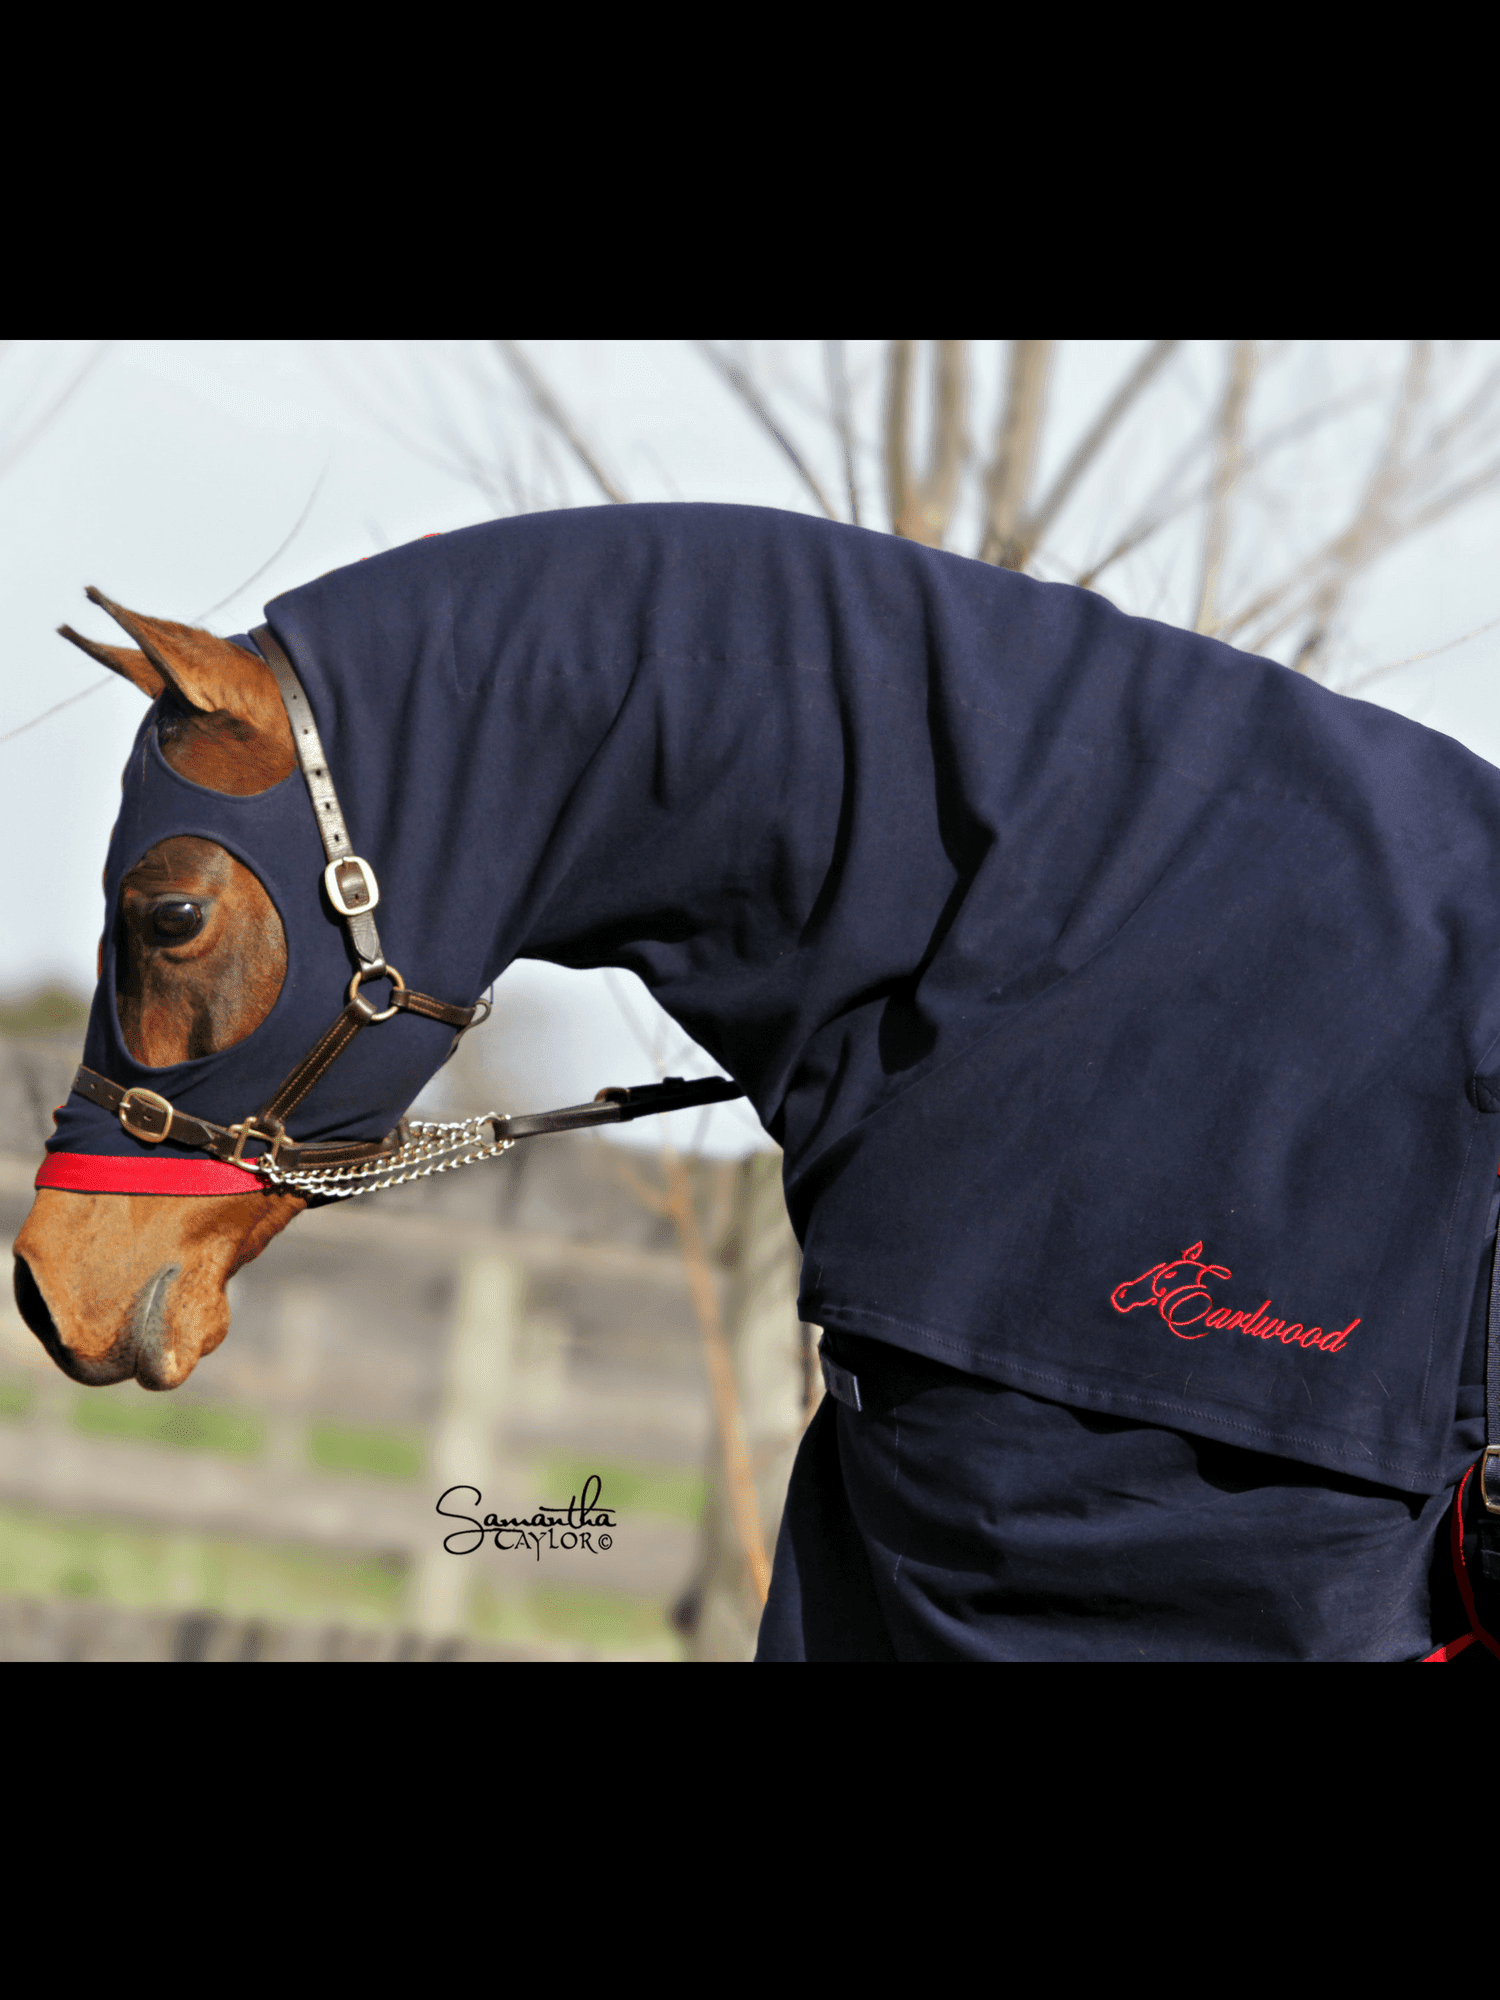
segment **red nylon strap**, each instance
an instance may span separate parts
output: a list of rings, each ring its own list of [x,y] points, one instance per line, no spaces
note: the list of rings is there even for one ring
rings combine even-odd
[[[1447,1663],[1454,1659],[1475,1642],[1475,1634],[1471,1631],[1450,1642],[1424,1657],[1422,1663]]]
[[[1470,1621],[1471,1631],[1424,1657],[1422,1663],[1446,1663],[1476,1640],[1496,1656],[1500,1658],[1500,1642],[1480,1624],[1463,1548],[1463,1529],[1462,1506],[1465,1491],[1475,1468],[1470,1466],[1459,1485],[1453,1501],[1450,1540],[1455,1577],[1463,1605]]]
[[[54,1152],[46,1155],[35,1179],[35,1188],[113,1194],[207,1196],[266,1191],[266,1185],[254,1174],[215,1160],[193,1161],[175,1158],[135,1158]]]

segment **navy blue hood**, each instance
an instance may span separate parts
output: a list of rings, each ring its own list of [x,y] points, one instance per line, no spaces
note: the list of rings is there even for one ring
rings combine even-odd
[[[1060,1401],[1208,1435],[1423,1492],[1448,1484],[1469,1442],[1454,1416],[1460,1357],[1500,1141],[1500,773],[1447,738],[1209,639],[1120,614],[1105,599],[861,530],[758,509],[620,506],[496,522],[392,551],[277,598],[266,616],[308,690],[356,846],[377,868],[385,953],[414,987],[466,1004],[516,956],[635,970],[680,1024],[741,1082],[785,1154],[786,1198],[805,1251],[802,1313]],[[223,1123],[262,1103],[339,1008],[351,969],[340,931],[318,901],[322,857],[300,776],[255,800],[221,799],[164,774],[147,719],[111,852],[110,922],[122,869],[164,832],[205,832],[255,867],[283,913],[291,958],[285,992],[257,1034],[222,1056],[161,1073],[133,1065],[121,1049],[108,979],[97,997],[86,1060]],[[290,1122],[296,1139],[379,1136],[447,1051],[449,1031],[405,1016],[363,1034]],[[72,1099],[53,1145],[98,1152],[107,1118]]]
[[[222,1124],[236,1123],[264,1105],[340,1012],[354,968],[344,931],[322,892],[323,852],[305,782],[299,769],[264,793],[241,797],[212,792],[182,777],[168,765],[157,742],[157,704],[153,704],[137,735],[123,778],[121,809],[107,853],[104,969],[91,1009],[83,1059],[90,1068],[124,1085],[144,1086],[166,1097],[177,1110]],[[215,840],[256,873],[282,920],[289,960],[281,992],[266,1019],[243,1041],[213,1056],[156,1068],[137,1061],[124,1042],[117,1013],[117,949],[124,877],[155,844],[177,834]],[[291,1121],[297,1139],[378,1138],[388,1132],[453,1046],[453,1029],[405,1013],[365,1031],[328,1071]],[[400,811],[355,809],[336,760],[330,757],[350,828],[383,888],[379,918],[389,961],[404,973],[419,945],[402,910],[431,910],[426,847],[402,848]],[[49,1150],[112,1156],[203,1158],[169,1140],[147,1147],[124,1131],[117,1117],[74,1092],[59,1113]],[[465,982],[458,1004],[470,1005],[479,990],[475,954],[435,945],[426,955],[436,977]],[[445,999],[461,989],[408,979],[408,984]],[[254,652],[253,641],[241,634],[235,642]],[[374,984],[370,994],[382,1005],[383,988]]]

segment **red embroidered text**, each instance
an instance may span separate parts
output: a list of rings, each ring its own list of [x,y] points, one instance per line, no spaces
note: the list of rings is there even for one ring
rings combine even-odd
[[[1230,1269],[1204,1261],[1202,1241],[1188,1247],[1178,1259],[1155,1265],[1136,1278],[1116,1286],[1109,1298],[1115,1310],[1124,1315],[1143,1307],[1152,1307],[1180,1339],[1197,1339],[1210,1329],[1242,1332],[1248,1336],[1332,1352],[1340,1350],[1361,1320],[1357,1318],[1341,1329],[1325,1329],[1272,1317],[1269,1297],[1254,1312],[1240,1311],[1216,1304],[1204,1280],[1231,1278]]]

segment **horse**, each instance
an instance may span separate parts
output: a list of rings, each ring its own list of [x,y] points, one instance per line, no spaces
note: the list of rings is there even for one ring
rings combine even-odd
[[[484,524],[388,552],[276,598],[256,632],[222,638],[93,596],[134,645],[68,636],[147,698],[106,867],[105,926],[87,1044],[15,1250],[19,1310],[75,1380],[173,1389],[227,1334],[226,1280],[347,1174],[407,1156],[406,1111],[495,976],[518,956],[631,970],[746,1094],[783,1155],[787,1206],[804,1253],[801,1317],[824,1328],[825,1398],[797,1456],[762,1635],[762,1657],[1425,1657],[1434,1538],[1487,1448],[1479,1398],[1497,1199],[1488,1050],[1500,1044],[1500,905],[1472,895],[1500,857],[1500,775],[1446,739],[1201,636],[1126,617],[1103,599],[868,531],[752,508],[675,506],[584,510]],[[1181,1349],[1158,1288],[1230,1273],[1199,1258],[1209,1239],[1264,1291],[1303,1297],[1336,1344],[1226,1338]],[[1122,1287],[1117,1273],[1197,1231],[1189,1254]],[[1355,1550],[1380,1609],[1365,1616],[1337,1569]],[[1198,1539],[1207,1495],[1217,1524],[1207,1572]]]

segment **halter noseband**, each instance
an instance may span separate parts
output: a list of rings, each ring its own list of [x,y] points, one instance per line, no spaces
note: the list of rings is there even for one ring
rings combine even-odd
[[[344,925],[356,964],[344,1007],[333,1023],[262,1108],[229,1127],[191,1116],[148,1088],[126,1088],[81,1064],[72,1082],[74,1092],[118,1116],[124,1131],[149,1146],[167,1140],[209,1154],[209,1160],[48,1153],[36,1177],[36,1187],[107,1193],[211,1195],[261,1191],[277,1186],[323,1199],[357,1193],[499,1154],[520,1138],[630,1120],[655,1112],[725,1101],[744,1093],[723,1077],[600,1091],[593,1103],[515,1117],[493,1115],[459,1126],[411,1125],[404,1119],[381,1140],[298,1144],[285,1130],[288,1116],[364,1028],[405,1011],[453,1027],[460,1036],[489,1012],[487,1003],[457,1007],[412,990],[384,957],[373,915],[381,897],[373,868],[354,853],[310,704],[290,661],[268,626],[251,634],[277,681],[327,859],[322,879],[330,902]],[[392,985],[391,1003],[379,1010],[360,991],[365,981],[385,977]]]

